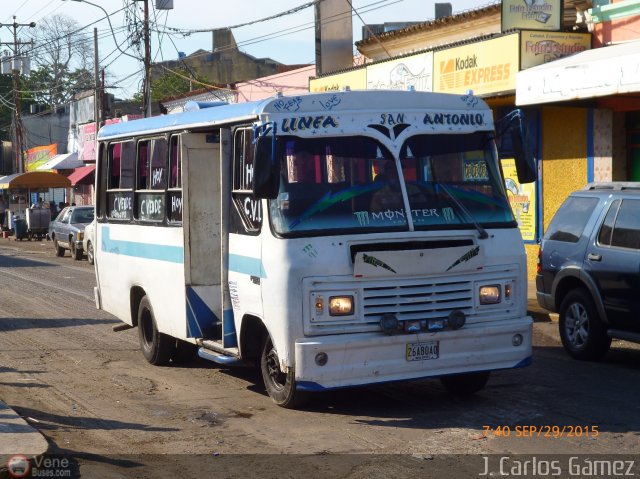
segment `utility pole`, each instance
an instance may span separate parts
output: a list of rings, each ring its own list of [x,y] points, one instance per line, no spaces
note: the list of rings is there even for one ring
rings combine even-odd
[[[144,40],[145,54],[144,63],[145,77],[143,93],[144,99],[143,101],[144,105],[144,117],[151,117],[151,74],[150,76],[151,60],[150,35],[149,30],[149,15],[148,0],[144,0]]]
[[[13,45],[13,49],[14,55],[12,61],[13,89],[14,109],[15,145],[16,159],[16,169],[18,173],[24,173],[23,138],[23,131],[21,115],[20,92],[19,94],[20,84],[20,70],[22,66],[22,60],[19,55],[19,46],[27,43],[31,45],[31,42],[22,42],[18,41],[17,32],[19,27],[28,27],[33,28],[36,26],[35,22],[25,23],[21,24],[16,22],[16,16],[13,16],[14,22],[11,24],[6,24],[0,23],[0,27],[5,26],[13,29],[13,43],[5,42],[0,42],[0,45]]]
[[[95,132],[96,140],[97,138],[97,134],[100,127],[102,104],[101,98],[99,71],[98,39],[98,32],[97,28],[94,28],[94,78],[95,82],[94,85],[95,89],[94,94],[94,110]],[[97,148],[96,151],[96,156],[97,154]]]

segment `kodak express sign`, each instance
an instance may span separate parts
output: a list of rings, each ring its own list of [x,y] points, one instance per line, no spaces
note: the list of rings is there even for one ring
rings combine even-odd
[[[434,92],[465,94],[470,89],[476,95],[488,95],[514,91],[516,83],[516,74],[519,68],[519,34],[510,35],[445,50],[434,52]]]

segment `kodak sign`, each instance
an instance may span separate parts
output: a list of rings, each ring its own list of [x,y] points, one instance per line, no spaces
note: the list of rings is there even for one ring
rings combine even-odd
[[[495,94],[515,90],[515,82],[519,64],[519,34],[510,35],[446,50],[434,52],[434,91],[438,92],[463,94],[470,90],[477,95]]]

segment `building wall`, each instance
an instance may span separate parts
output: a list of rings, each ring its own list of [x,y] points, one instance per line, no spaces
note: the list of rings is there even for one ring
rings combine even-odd
[[[632,40],[637,40],[640,29],[640,3],[627,0],[617,0],[598,6],[594,6],[591,10],[594,20],[593,28],[594,38],[594,47],[600,47],[613,43],[617,43]]]
[[[546,230],[553,216],[559,207],[572,191],[583,188],[587,183],[587,148],[588,134],[587,130],[588,120],[587,115],[589,110],[582,108],[570,108],[546,107],[542,110],[541,122],[542,136],[542,188],[544,201],[542,203],[542,216],[543,232]]]
[[[277,92],[281,92],[286,95],[296,95],[309,91],[309,78],[315,75],[316,71],[314,64],[302,68],[274,75],[236,84],[237,94],[237,102],[243,102],[254,101],[274,96]]]

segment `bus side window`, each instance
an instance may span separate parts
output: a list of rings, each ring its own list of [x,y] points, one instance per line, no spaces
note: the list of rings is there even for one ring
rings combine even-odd
[[[253,128],[238,128],[234,132],[232,201],[234,205],[231,214],[231,220],[230,231],[235,233],[248,234],[259,234],[262,223],[262,208],[261,201],[253,197],[251,190],[253,175]]]
[[[167,218],[170,223],[182,223],[182,160],[178,134],[170,137],[169,146],[168,192],[167,209]]]
[[[96,193],[96,218],[103,218],[107,214],[106,209],[106,193],[108,182],[109,173],[108,162],[108,158],[106,145],[101,143],[99,146],[98,163],[98,168],[99,176],[97,184],[98,190]]]
[[[167,142],[165,138],[155,138],[138,142],[136,171],[135,218],[143,221],[163,222],[165,218],[165,176],[167,156]]]
[[[119,220],[130,220],[132,217],[132,210],[135,152],[133,140],[124,142],[114,143],[109,145],[108,150],[107,166],[105,174],[108,174],[107,203],[105,207],[106,216],[110,219]]]

